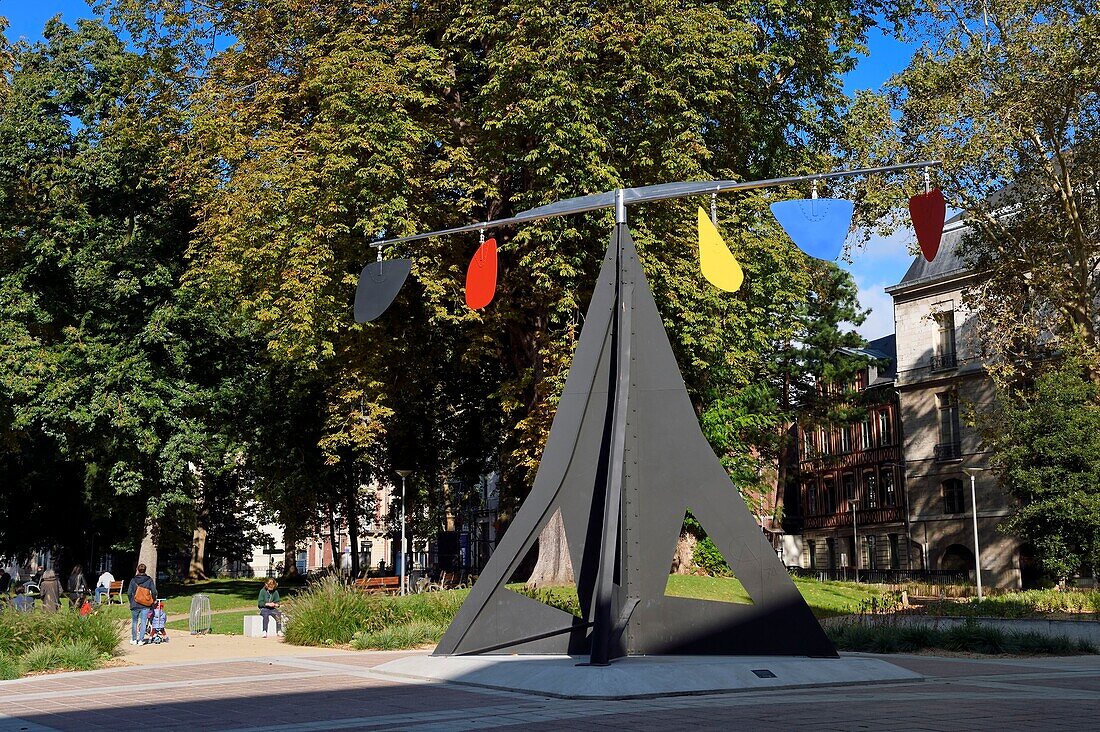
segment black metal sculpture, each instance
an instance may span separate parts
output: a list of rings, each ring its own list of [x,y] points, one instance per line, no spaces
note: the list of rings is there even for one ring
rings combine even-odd
[[[701,431],[626,223],[626,205],[704,195],[713,197],[724,192],[938,166],[937,160],[875,168],[759,181],[680,182],[611,191],[550,203],[505,219],[408,236],[373,244],[383,246],[615,207],[616,224],[532,490],[436,650],[434,655],[503,654],[585,654],[598,666],[625,655],[686,654],[837,656],[833,647],[761,531]],[[671,560],[687,511],[697,516],[750,596],[753,604],[743,605],[665,596]],[[583,618],[507,589],[506,585],[556,512],[562,517]],[[377,317],[393,299],[401,282],[377,281],[369,267],[362,274],[355,315],[359,322]]]
[[[627,654],[731,654],[837,656],[834,649],[756,523],[702,433],[625,222],[615,227],[533,489],[438,647],[435,654],[517,653],[588,654],[596,665]],[[751,606],[664,596],[670,563],[688,509],[700,518],[754,602]],[[505,585],[553,514],[561,510],[584,619],[506,589]]]

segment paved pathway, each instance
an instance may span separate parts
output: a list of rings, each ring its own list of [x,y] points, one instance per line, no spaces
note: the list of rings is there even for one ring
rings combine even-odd
[[[332,652],[310,657],[276,656],[233,661],[184,663],[55,675],[0,683],[0,732],[24,731],[126,729],[312,732],[323,730],[557,730],[683,730],[706,729],[771,730],[1010,730],[1023,729],[1100,730],[1100,656],[1021,659],[974,659],[892,656],[888,659],[928,676],[924,682],[867,686],[742,693],[611,702],[568,701],[458,686],[403,681],[378,674],[371,668],[403,653]]]

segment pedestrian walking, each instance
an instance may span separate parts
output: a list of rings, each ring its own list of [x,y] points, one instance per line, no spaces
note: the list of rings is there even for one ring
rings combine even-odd
[[[62,594],[62,586],[60,581],[53,569],[46,569],[43,572],[39,586],[42,602],[43,609],[47,612],[57,612],[60,608],[60,598]]]
[[[144,643],[148,613],[156,598],[156,589],[155,584],[151,577],[146,574],[146,565],[142,563],[137,566],[137,573],[130,581],[127,593],[129,600],[132,618],[131,629],[131,645],[138,645]]]

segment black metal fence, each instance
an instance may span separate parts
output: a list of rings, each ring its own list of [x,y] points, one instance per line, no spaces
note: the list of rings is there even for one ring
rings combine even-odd
[[[973,585],[973,580],[969,571],[965,570],[879,569],[859,569],[858,574],[858,581],[871,584],[899,585],[912,583],[926,585]],[[813,578],[822,581],[857,581],[857,573],[853,568],[811,569],[795,567],[789,569],[793,576]]]

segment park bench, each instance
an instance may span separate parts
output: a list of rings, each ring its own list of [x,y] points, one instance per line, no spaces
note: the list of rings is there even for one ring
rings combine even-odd
[[[372,577],[355,580],[353,584],[356,589],[369,593],[396,594],[400,591],[400,578],[396,576],[389,576],[385,577]]]
[[[124,597],[124,585],[123,581],[114,581],[109,584],[107,596],[107,603],[111,604],[113,597],[118,597],[118,604],[125,604]]]

